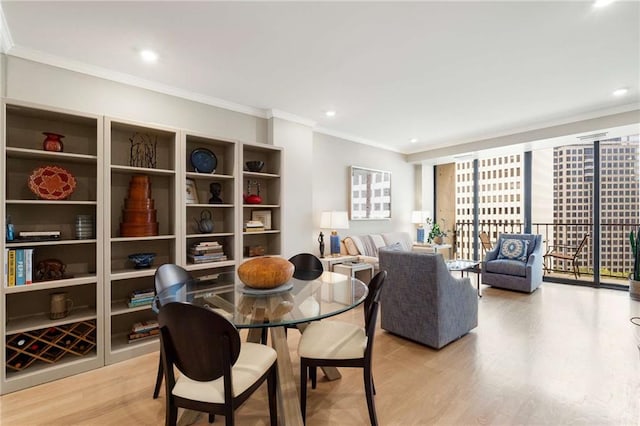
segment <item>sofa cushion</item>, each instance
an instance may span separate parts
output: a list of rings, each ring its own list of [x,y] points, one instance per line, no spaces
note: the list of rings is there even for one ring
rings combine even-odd
[[[400,242],[396,242],[396,243],[388,245],[383,248],[386,250],[401,251],[405,251],[401,243]]]
[[[347,253],[348,254],[354,256],[360,254],[360,253],[357,248],[355,243],[351,237],[348,237],[343,240]]]
[[[500,249],[497,258],[500,259],[506,259],[517,260],[521,262],[526,262],[527,258],[528,249],[529,241],[523,239],[511,238],[505,238],[500,240]]]
[[[351,238],[355,244],[358,250],[361,255],[377,257],[378,255],[378,248],[385,246],[386,244],[382,238],[379,234],[373,234],[371,235],[351,236]]]
[[[497,260],[489,261],[485,263],[484,267],[487,272],[500,274],[507,275],[525,277],[526,275],[526,263],[518,260],[508,259],[499,259]]]
[[[387,246],[396,243],[400,243],[403,250],[407,251],[411,251],[413,244],[413,240],[411,236],[408,232],[391,232],[389,233],[385,233],[381,234]]]

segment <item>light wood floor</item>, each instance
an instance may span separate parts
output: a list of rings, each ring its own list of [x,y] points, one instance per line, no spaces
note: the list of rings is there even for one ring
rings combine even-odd
[[[627,293],[546,283],[531,296],[484,287],[484,297],[479,300],[479,326],[468,335],[438,351],[407,341],[379,329],[374,354],[377,414],[381,425],[573,425],[640,425],[640,357],[635,327],[628,318],[640,315],[640,303],[631,301]],[[151,397],[157,364],[157,353],[0,397],[0,424],[5,425],[159,425],[164,423],[164,396],[155,401]],[[342,369],[343,379],[333,382],[319,381],[317,390],[309,391],[307,425],[362,425],[368,423],[361,371],[356,369]],[[236,422],[241,425],[268,425],[265,386],[237,412]],[[297,334],[289,332],[289,342],[296,369]],[[340,316],[341,320],[362,321],[361,309]],[[200,416],[197,425],[207,425],[205,416]],[[224,424],[224,418],[218,415],[215,424]]]

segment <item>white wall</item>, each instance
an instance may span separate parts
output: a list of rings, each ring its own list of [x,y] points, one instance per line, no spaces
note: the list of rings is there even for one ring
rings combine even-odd
[[[288,258],[297,253],[313,251],[313,243],[309,238],[312,234],[312,193],[313,157],[312,149],[313,133],[310,127],[276,118],[272,118],[269,126],[273,144],[284,148],[284,163],[281,176],[282,188],[285,194],[282,211],[283,235],[283,245],[282,252],[283,256]]]
[[[411,212],[416,204],[415,195],[415,170],[412,164],[407,163],[405,155],[351,142],[335,137],[323,134],[315,133],[313,139],[313,236],[314,243],[320,231],[320,212],[333,210],[349,211],[350,166],[354,165],[373,169],[390,171],[392,175],[392,211],[390,220],[366,220],[350,221],[350,230],[338,232],[341,236],[398,231],[414,232],[414,227],[411,223]],[[318,253],[318,245],[316,241],[313,253]],[[325,242],[328,251],[328,237]]]

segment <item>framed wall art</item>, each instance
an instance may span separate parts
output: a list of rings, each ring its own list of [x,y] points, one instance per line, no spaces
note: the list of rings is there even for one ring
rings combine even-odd
[[[195,180],[187,177],[186,182],[186,203],[189,204],[198,204],[199,202],[196,184]]]
[[[366,220],[387,219],[391,219],[391,172],[371,169],[355,166],[350,166],[350,220]]]

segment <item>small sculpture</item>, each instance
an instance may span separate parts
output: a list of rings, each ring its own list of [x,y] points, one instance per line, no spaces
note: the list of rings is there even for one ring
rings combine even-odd
[[[47,151],[59,152],[63,152],[63,143],[61,139],[64,138],[64,135],[48,132],[42,132],[46,137],[43,143],[43,149]]]
[[[40,281],[51,280],[57,280],[63,278],[66,267],[60,260],[51,258],[40,261],[37,265],[36,276],[36,280]]]
[[[258,181],[254,181],[248,180],[247,183],[247,192],[244,196],[244,202],[247,204],[258,204],[262,203],[262,198],[260,195],[260,184]],[[256,194],[251,194],[251,188],[252,184],[256,186]]]
[[[223,200],[221,199],[220,194],[222,189],[222,185],[220,183],[216,182],[212,182],[210,185],[211,198],[209,199],[209,203],[212,204],[222,204]]]
[[[320,257],[323,258],[324,258],[325,243],[324,242],[324,235],[321,231],[318,238],[319,245]]]
[[[198,231],[201,233],[209,233],[213,232],[214,228],[214,222],[213,224],[211,213],[207,210],[201,210],[200,220],[193,218],[196,222]]]

